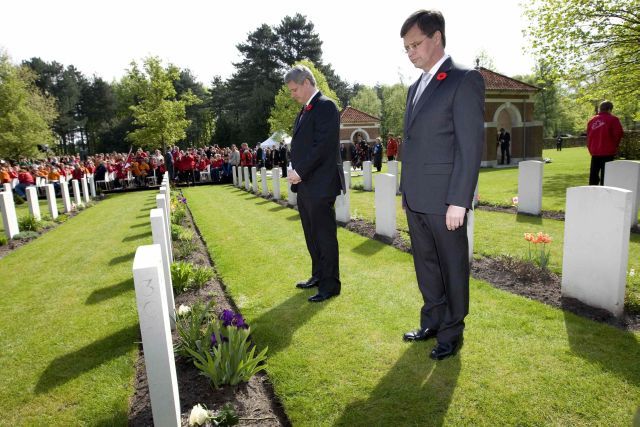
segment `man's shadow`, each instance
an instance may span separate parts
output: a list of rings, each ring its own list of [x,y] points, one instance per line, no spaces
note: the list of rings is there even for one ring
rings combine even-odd
[[[438,362],[432,360],[427,356],[432,344],[425,345],[414,343],[396,362],[369,394],[367,400],[359,400],[347,406],[334,425],[341,426],[375,425],[388,426],[420,425],[425,426],[441,426],[448,411],[457,382],[461,367],[460,355]]]

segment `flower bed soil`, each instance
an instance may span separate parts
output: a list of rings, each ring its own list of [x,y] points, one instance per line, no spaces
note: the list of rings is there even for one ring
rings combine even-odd
[[[183,426],[188,426],[188,418],[193,405],[204,404],[209,410],[219,410],[224,404],[231,403],[240,418],[240,425],[283,426],[291,425],[276,397],[267,375],[263,372],[256,375],[247,383],[243,383],[236,386],[226,386],[219,390],[214,389],[210,383],[190,361],[177,357],[176,370]],[[130,401],[129,410],[129,426],[153,426],[153,420],[142,346],[140,346],[140,352],[136,365],[136,375],[134,383],[135,392]],[[205,302],[214,301],[214,310],[218,313],[225,309],[239,311],[232,301],[226,296],[224,285],[215,277],[200,289],[187,291],[175,297],[176,310],[181,304],[192,306],[197,301]],[[184,260],[200,266],[213,266],[199,232],[193,222],[190,212],[187,210],[185,226],[195,231],[195,241],[197,249]],[[177,341],[177,333],[173,332],[173,342]]]

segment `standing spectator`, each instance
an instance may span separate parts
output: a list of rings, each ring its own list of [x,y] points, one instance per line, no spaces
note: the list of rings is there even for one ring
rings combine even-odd
[[[557,151],[562,151],[562,138],[559,133],[556,140],[556,147]]]
[[[287,176],[288,154],[287,149],[284,143],[280,143],[280,146],[278,154],[279,162],[280,166],[282,170],[282,177],[286,177]]]
[[[613,159],[618,150],[619,145],[623,134],[622,126],[619,119],[611,113],[613,109],[613,104],[609,101],[603,101],[599,107],[599,113],[590,119],[587,128],[587,143],[588,149],[592,157],[591,161],[590,170],[589,185],[604,185],[604,180],[605,164]]]
[[[497,139],[500,145],[501,153],[501,159],[500,163],[501,165],[505,164],[505,154],[507,159],[507,164],[510,164],[511,159],[510,150],[510,140],[511,138],[509,132],[505,131],[505,129],[501,128]]]
[[[174,158],[170,150],[167,150],[167,151],[164,156],[164,161],[167,172],[168,170],[170,180],[174,180],[175,179],[174,168]]]
[[[375,144],[373,148],[373,164],[377,171],[379,172],[381,171],[382,163],[382,154],[383,148],[380,137],[376,138]]]
[[[231,152],[229,158],[229,162],[232,167],[234,166],[238,167],[240,164],[240,154],[235,144],[232,144],[231,148]]]
[[[387,149],[387,155],[388,161],[392,161],[396,158],[398,150],[398,141],[392,136],[394,135],[390,133],[388,134]]]

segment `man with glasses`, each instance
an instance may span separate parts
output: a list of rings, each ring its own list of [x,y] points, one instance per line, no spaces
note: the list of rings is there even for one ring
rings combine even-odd
[[[432,359],[439,360],[455,355],[462,346],[464,321],[469,305],[469,267],[466,211],[471,208],[478,176],[484,141],[484,80],[478,71],[461,68],[445,53],[445,22],[441,12],[421,10],[411,15],[403,24],[400,32],[409,60],[423,72],[420,78],[409,88],[404,121],[403,163],[401,181],[402,202],[407,216],[418,285],[423,297],[419,328],[404,335],[404,340],[417,341],[437,338],[437,344],[429,354]]]

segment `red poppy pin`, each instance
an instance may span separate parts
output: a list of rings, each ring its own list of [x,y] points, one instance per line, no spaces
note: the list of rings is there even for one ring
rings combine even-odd
[[[309,104],[305,106],[304,109],[305,112],[311,111],[313,107],[312,104]]]
[[[442,73],[437,74],[436,79],[439,81],[441,81],[447,78],[448,74],[444,72],[440,72]]]

